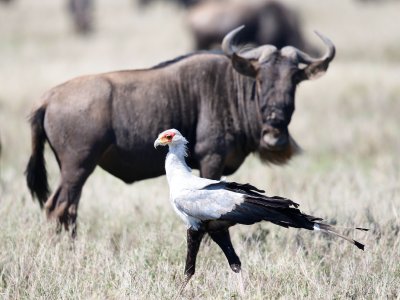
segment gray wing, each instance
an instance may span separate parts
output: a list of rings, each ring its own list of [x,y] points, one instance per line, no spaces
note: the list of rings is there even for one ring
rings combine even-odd
[[[291,200],[276,196],[270,197],[260,194],[262,191],[248,184],[240,184],[233,182],[215,182],[203,187],[201,190],[187,190],[179,195],[175,201],[178,209],[190,216],[203,221],[210,220],[216,220],[229,221],[233,223],[250,224],[264,220],[269,221],[279,226],[288,227],[302,228],[310,230],[321,230],[338,236],[349,241],[359,248],[364,250],[364,245],[361,243],[337,232],[333,226],[319,222],[323,219],[302,213],[297,207],[300,206]],[[355,228],[361,230],[368,230],[363,228]]]
[[[315,222],[322,219],[304,214],[297,208],[299,205],[291,200],[277,196],[269,197],[259,193],[264,192],[248,184],[240,184],[232,182],[216,182],[204,187],[200,190],[186,190],[179,195],[175,200],[178,209],[190,216],[202,220],[224,220],[242,224],[252,224],[263,220],[268,221],[281,226],[288,227],[304,228],[312,230]]]
[[[217,220],[223,215],[232,211],[237,206],[241,204],[245,200],[243,195],[225,190],[207,190],[187,189],[182,191],[177,195],[175,196],[173,200],[176,206],[180,211],[189,216],[203,221],[208,220]]]

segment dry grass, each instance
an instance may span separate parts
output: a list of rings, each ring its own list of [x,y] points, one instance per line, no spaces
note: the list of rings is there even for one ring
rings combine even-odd
[[[140,14],[128,0],[98,1],[96,11],[98,32],[86,39],[74,36],[59,0],[20,0],[9,7],[0,5],[0,133],[4,148],[0,164],[0,296],[5,299],[167,299],[175,296],[179,280],[182,276],[185,252],[185,229],[170,207],[165,178],[161,177],[128,186],[100,170],[95,171],[86,184],[81,202],[78,240],[72,246],[66,235],[53,236],[54,225],[47,223],[37,204],[32,202],[25,186],[23,173],[30,151],[30,135],[26,117],[34,103],[44,91],[56,84],[78,75],[113,70],[148,66],[190,50],[190,36],[184,29],[184,12],[161,3]],[[357,233],[356,238],[366,243],[366,252],[359,251],[347,243],[316,233],[279,228],[270,224],[237,227],[232,230],[235,247],[243,262],[245,291],[244,299],[308,298],[313,299],[363,298],[368,299],[400,299],[400,209],[400,121],[400,30],[397,24],[400,5],[394,1],[379,5],[364,5],[349,1],[289,1],[302,12],[308,39],[317,43],[310,29],[317,29],[331,37],[338,47],[338,55],[326,76],[314,82],[304,83],[298,90],[296,111],[290,129],[306,152],[284,168],[263,166],[255,157],[250,157],[238,172],[229,179],[252,183],[267,189],[269,193],[291,197],[302,204],[302,210],[324,217],[329,221],[349,226],[358,225],[372,228],[371,233]],[[235,279],[219,249],[212,243],[205,243],[200,250],[197,272],[184,294],[187,299],[219,299],[238,298]],[[58,181],[58,172],[52,154],[47,150],[52,186]]]

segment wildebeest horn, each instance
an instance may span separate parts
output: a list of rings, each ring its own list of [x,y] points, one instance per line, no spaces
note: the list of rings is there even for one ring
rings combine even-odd
[[[335,55],[335,47],[331,40],[317,31],[314,31],[317,36],[321,39],[328,48],[325,54],[320,58],[313,58],[307,54],[297,49],[296,48],[296,53],[298,58],[300,62],[307,64],[315,63],[317,62],[321,62],[328,63],[332,61]]]
[[[236,52],[233,45],[233,41],[237,33],[243,29],[246,26],[242,25],[238,27],[229,32],[224,38],[221,46],[223,51],[226,55],[231,56]]]

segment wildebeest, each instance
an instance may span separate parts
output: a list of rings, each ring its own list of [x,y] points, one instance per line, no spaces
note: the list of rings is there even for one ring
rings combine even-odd
[[[68,0],[68,9],[71,16],[73,20],[76,32],[81,34],[85,34],[90,33],[93,29],[93,0]]]
[[[285,163],[297,150],[296,144],[287,131],[294,109],[296,87],[299,82],[312,78],[326,71],[335,53],[335,47],[329,39],[318,34],[327,47],[326,54],[320,58],[313,58],[292,46],[278,50],[271,44],[241,51],[236,51],[232,41],[241,27],[227,34],[222,43],[223,53],[204,52],[186,55],[148,69],[121,71],[75,78],[52,89],[44,95],[40,105],[31,115],[32,143],[32,152],[26,171],[27,183],[32,195],[37,197],[41,206],[45,206],[48,216],[55,217],[67,230],[70,224],[74,236],[80,194],[85,181],[97,165],[127,183],[163,175],[165,154],[153,150],[153,137],[166,128],[176,128],[186,136],[190,143],[189,150],[192,154],[188,160],[190,167],[199,169],[202,177],[216,179],[225,174],[231,174],[237,170],[249,153],[257,152],[262,160],[273,163]],[[47,199],[49,191],[44,159],[44,147],[46,140],[53,150],[61,171],[61,182],[52,195]]]
[[[282,3],[267,0],[257,2],[251,1],[234,2],[230,1],[208,1],[202,2],[190,8],[187,19],[189,28],[193,34],[193,37],[196,49],[209,49],[220,43],[225,34],[234,28],[244,24],[245,28],[238,36],[238,42],[243,43],[249,43],[258,45],[271,44],[275,46],[279,49],[285,46],[290,45],[306,51],[313,51],[305,42],[301,30],[300,21],[297,14]]]
[[[185,7],[190,7],[190,6],[195,4],[201,1],[202,0],[169,0],[169,2],[174,2]],[[139,0],[139,5],[144,6],[151,4],[155,0]]]
[[[69,14],[70,14],[75,27],[76,32],[80,34],[85,34],[90,33],[93,29],[93,0],[67,0],[67,9]],[[12,0],[0,0],[0,3],[6,3],[8,4],[14,1]]]

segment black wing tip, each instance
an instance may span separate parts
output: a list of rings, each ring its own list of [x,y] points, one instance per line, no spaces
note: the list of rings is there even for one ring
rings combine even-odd
[[[357,227],[354,229],[358,230],[363,231],[368,231],[371,229],[366,228]]]
[[[318,226],[319,225],[320,225],[319,221],[323,221],[323,219],[318,217],[313,217],[313,218],[309,220],[312,222],[316,222]]]
[[[353,240],[355,246],[360,249],[364,251],[364,249],[365,245],[355,240]]]
[[[249,183],[245,183],[247,184],[237,184],[245,188],[247,188],[254,191],[261,193],[265,193],[265,190],[260,189],[254,186]]]
[[[290,199],[284,197],[278,196],[271,196],[267,198],[269,198],[278,200],[282,200],[287,201],[296,208],[297,208],[301,205],[297,203]],[[314,218],[317,220],[318,219],[323,220],[319,218]]]
[[[236,192],[254,194],[261,194],[265,193],[265,190],[258,189],[258,188],[248,183],[243,184],[235,182],[220,182],[224,184],[226,188]]]

